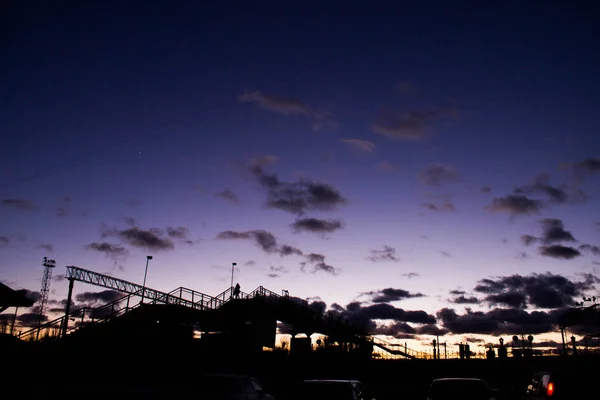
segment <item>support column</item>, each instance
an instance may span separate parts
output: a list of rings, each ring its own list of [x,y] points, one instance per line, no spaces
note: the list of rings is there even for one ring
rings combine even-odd
[[[74,280],[73,278],[69,278],[69,285],[67,301],[62,327],[62,338],[66,338],[66,332],[68,327],[69,317],[72,300],[72,293],[74,284]]]

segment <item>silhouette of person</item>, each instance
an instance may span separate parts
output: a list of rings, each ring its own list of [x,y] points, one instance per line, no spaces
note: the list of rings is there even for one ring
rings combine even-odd
[[[239,298],[240,292],[240,287],[239,283],[236,283],[236,285],[234,289],[233,296],[235,298]]]

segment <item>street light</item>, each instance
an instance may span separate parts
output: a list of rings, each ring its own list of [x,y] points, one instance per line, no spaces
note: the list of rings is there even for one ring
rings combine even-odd
[[[145,270],[143,285],[141,301],[142,304],[144,300],[144,298],[147,272],[149,260],[151,260],[153,257],[151,255],[147,255],[149,256],[146,256],[147,260]]]
[[[230,287],[233,287],[233,283],[234,269],[237,264],[238,263],[233,262],[232,265],[231,283]]]

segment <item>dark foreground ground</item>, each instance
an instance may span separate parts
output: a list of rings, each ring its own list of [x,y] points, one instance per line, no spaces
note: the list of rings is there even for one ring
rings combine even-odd
[[[296,383],[303,379],[329,378],[334,379],[356,379],[362,381],[370,396],[378,400],[425,399],[429,384],[433,378],[460,376],[485,378],[491,387],[503,389],[506,399],[517,398],[527,385],[531,373],[536,370],[557,368],[583,371],[598,370],[600,358],[582,355],[575,357],[540,357],[498,360],[372,360],[349,354],[311,354],[300,357],[291,357],[283,353],[242,354],[234,351],[220,351],[210,355],[182,346],[156,348],[150,343],[141,343],[136,346],[111,348],[92,345],[63,347],[0,349],[0,378],[13,397],[56,396],[66,399],[77,398],[178,398],[201,399],[195,378],[202,373],[220,372],[246,374],[256,377],[277,400],[289,400]],[[153,397],[152,390],[161,389],[161,394]]]

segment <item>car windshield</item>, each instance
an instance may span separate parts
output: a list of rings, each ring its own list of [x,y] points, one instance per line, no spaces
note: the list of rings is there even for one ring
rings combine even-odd
[[[350,383],[344,382],[304,382],[301,386],[301,398],[314,400],[353,399],[353,390]]]
[[[430,389],[430,396],[433,400],[446,399],[455,399],[459,398],[464,399],[489,399],[489,389],[485,382],[477,380],[458,380],[444,380],[434,381]]]

